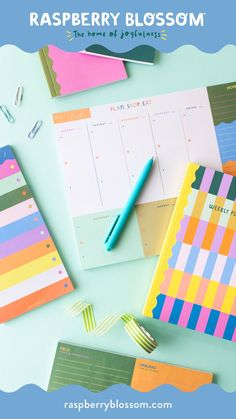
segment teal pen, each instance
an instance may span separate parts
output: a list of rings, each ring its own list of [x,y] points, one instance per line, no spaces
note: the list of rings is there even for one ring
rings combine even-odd
[[[151,171],[153,164],[153,158],[151,158],[146,164],[139,176],[139,177],[129,198],[121,214],[117,216],[111,229],[106,238],[105,243],[104,241],[107,251],[111,251],[115,246],[125,226],[137,200]]]

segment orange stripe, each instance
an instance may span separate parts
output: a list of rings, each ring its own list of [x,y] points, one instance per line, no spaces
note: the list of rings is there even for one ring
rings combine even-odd
[[[216,224],[209,223],[205,232],[204,238],[201,247],[207,250],[210,250],[211,248],[212,243],[216,232],[217,226]]]
[[[192,244],[196,231],[197,228],[199,223],[199,219],[194,217],[191,217],[191,219],[189,221],[186,233],[185,232],[184,243]]]
[[[45,255],[55,251],[56,249],[54,244],[52,240],[49,238],[45,240],[35,244],[16,253],[10,255],[2,260],[0,270],[0,274],[2,274],[17,268],[25,264]]]
[[[70,292],[74,289],[72,284],[69,278],[64,278],[64,279],[42,289],[18,300],[5,306],[0,308],[0,323],[3,323],[11,319],[29,311],[36,308],[57,298]],[[67,287],[63,286],[67,283]]]
[[[86,119],[91,118],[91,113],[89,108],[86,108],[77,110],[63,112],[61,113],[57,113],[53,114],[53,118],[54,124],[60,123],[69,122],[77,120]]]
[[[229,252],[230,248],[235,232],[236,231],[234,231],[230,229],[226,229],[222,241],[221,246],[219,250],[219,254],[220,253],[227,256]]]

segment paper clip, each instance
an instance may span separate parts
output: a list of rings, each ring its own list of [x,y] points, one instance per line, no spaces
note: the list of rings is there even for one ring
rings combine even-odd
[[[0,108],[0,109],[8,121],[8,122],[13,124],[15,121],[14,117],[11,114],[5,105],[1,105]]]
[[[33,128],[29,134],[28,133],[28,138],[30,139],[34,139],[34,138],[38,132],[41,127],[43,122],[41,121],[43,120],[38,120],[35,124]]]
[[[19,107],[21,105],[23,97],[23,94],[24,90],[22,86],[19,86],[17,89],[17,90],[15,98],[15,106]]]

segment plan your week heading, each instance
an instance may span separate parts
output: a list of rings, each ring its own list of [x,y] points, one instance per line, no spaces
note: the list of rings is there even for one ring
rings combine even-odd
[[[127,27],[164,27],[162,26],[172,27],[176,25],[181,27],[185,26],[196,27],[200,26],[203,27],[205,23],[205,12],[194,13],[192,12],[185,12],[181,11],[176,13],[170,12],[165,13],[161,12],[152,12],[148,11],[144,13],[138,13],[128,12],[124,13],[118,12],[114,13],[110,12],[56,12],[50,13],[46,12],[40,13],[34,12],[30,12],[29,19],[30,26],[55,26],[90,27],[115,27],[124,25]]]

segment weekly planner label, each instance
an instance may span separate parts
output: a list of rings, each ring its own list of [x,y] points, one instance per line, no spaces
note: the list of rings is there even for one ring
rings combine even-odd
[[[1,259],[0,272],[0,322],[2,323],[72,291],[73,287],[45,223],[32,195],[10,146],[0,147],[0,255]]]
[[[234,174],[236,169],[236,138],[234,128],[236,117],[236,83],[232,83],[225,85],[202,88],[89,108],[54,114],[54,123],[57,142],[61,155],[76,234],[83,268],[90,268],[159,254],[188,162],[196,162],[220,171],[223,167],[227,173]],[[107,252],[103,244],[106,235],[130,194],[140,172],[150,157],[154,157],[154,165],[152,171],[133,213],[114,252]]]

